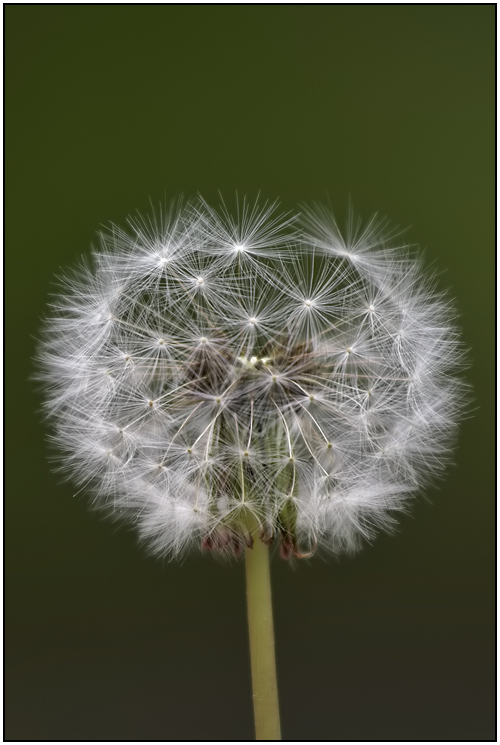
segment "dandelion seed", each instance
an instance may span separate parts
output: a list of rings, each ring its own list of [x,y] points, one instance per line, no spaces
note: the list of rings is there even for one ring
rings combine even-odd
[[[462,361],[462,350],[450,303],[423,274],[419,262],[395,241],[386,224],[372,219],[365,227],[351,220],[345,236],[325,209],[306,210],[302,229],[297,229],[297,216],[278,214],[276,205],[239,203],[235,218],[224,205],[218,211],[201,200],[190,205],[174,205],[168,214],[130,223],[129,233],[116,228],[103,235],[93,266],[67,278],[46,325],[39,355],[46,392],[46,407],[66,468],[81,486],[92,491],[99,507],[136,522],[141,535],[154,553],[177,556],[195,547],[229,556],[237,556],[248,543],[249,521],[255,521],[265,539],[282,538],[284,556],[293,557],[319,549],[337,553],[356,550],[380,529],[392,530],[395,513],[406,508],[410,496],[446,464],[463,401],[463,387],[456,373]]]

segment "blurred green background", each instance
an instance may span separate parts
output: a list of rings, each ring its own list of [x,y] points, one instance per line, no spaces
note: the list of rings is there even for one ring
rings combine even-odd
[[[205,556],[173,565],[146,557],[132,533],[101,520],[51,468],[32,359],[54,275],[87,252],[98,228],[113,221],[123,225],[126,215],[181,192],[217,201],[217,191],[280,199],[289,210],[302,200],[330,200],[343,220],[349,200],[364,218],[376,210],[408,229],[407,239],[424,247],[426,263],[442,271],[439,284],[456,296],[465,341],[469,348],[475,412],[463,425],[454,464],[443,482],[421,495],[395,537],[382,536],[354,559],[305,562],[293,570],[276,556],[272,566],[283,735],[287,740],[494,740],[494,454],[494,4],[309,6],[13,5],[6,6],[7,457],[6,622],[6,738],[12,740],[249,740],[253,735],[242,563],[227,567]]]

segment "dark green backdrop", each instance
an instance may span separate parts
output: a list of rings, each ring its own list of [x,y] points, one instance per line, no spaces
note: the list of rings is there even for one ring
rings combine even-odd
[[[99,227],[180,192],[216,200],[218,191],[280,198],[288,209],[301,200],[330,199],[342,217],[349,199],[365,218],[375,209],[409,229],[407,238],[424,246],[427,263],[442,271],[440,283],[455,295],[472,367],[467,374],[474,387],[476,411],[463,425],[454,465],[441,484],[422,495],[394,538],[383,536],[354,559],[300,564],[295,571],[274,556],[273,569],[278,662],[284,738],[291,740],[470,740],[494,738],[493,641],[493,419],[494,41],[495,5],[431,5],[241,6],[10,5],[6,7],[7,327],[7,580],[6,739],[248,740],[253,737],[242,565],[224,566],[207,557],[190,559],[180,566],[147,558],[133,535],[99,519],[51,469],[37,390],[32,382],[34,345],[55,273],[87,252]]]

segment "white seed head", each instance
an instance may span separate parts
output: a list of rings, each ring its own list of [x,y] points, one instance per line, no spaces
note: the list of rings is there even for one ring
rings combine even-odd
[[[239,204],[236,218],[224,206],[218,211],[202,202],[174,206],[168,215],[132,222],[129,234],[115,227],[103,236],[92,269],[84,268],[67,278],[46,323],[39,356],[47,406],[64,467],[82,487],[93,491],[97,504],[115,516],[135,522],[143,539],[157,554],[177,556],[194,546],[236,556],[249,541],[248,522],[250,512],[262,524],[262,540],[281,539],[281,552],[286,558],[322,547],[334,553],[355,550],[379,529],[392,529],[395,512],[406,507],[409,497],[447,462],[449,448],[463,404],[463,385],[455,374],[462,362],[462,349],[449,303],[422,274],[419,263],[405,250],[392,244],[386,225],[372,221],[343,235],[327,210],[306,211],[303,230],[296,229],[294,216],[276,214],[276,205]]]

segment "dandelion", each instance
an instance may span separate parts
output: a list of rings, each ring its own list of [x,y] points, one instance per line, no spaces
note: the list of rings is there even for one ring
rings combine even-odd
[[[268,546],[275,541],[284,559],[307,557],[317,551],[354,552],[380,529],[392,530],[396,515],[427,479],[445,466],[463,400],[462,385],[456,374],[463,356],[450,302],[422,272],[419,262],[395,238],[384,222],[355,223],[351,217],[345,236],[326,209],[306,210],[304,216],[278,214],[276,204],[241,204],[234,218],[225,206],[217,211],[201,200],[146,219],[131,220],[127,232],[115,227],[101,237],[92,263],[67,276],[46,323],[39,354],[49,414],[62,465],[83,489],[93,494],[94,504],[116,518],[132,521],[152,553],[176,558],[193,549],[233,558],[246,553],[251,644],[261,644],[258,661],[252,659],[258,739],[280,739],[271,624],[262,630],[262,604],[270,605]]]

